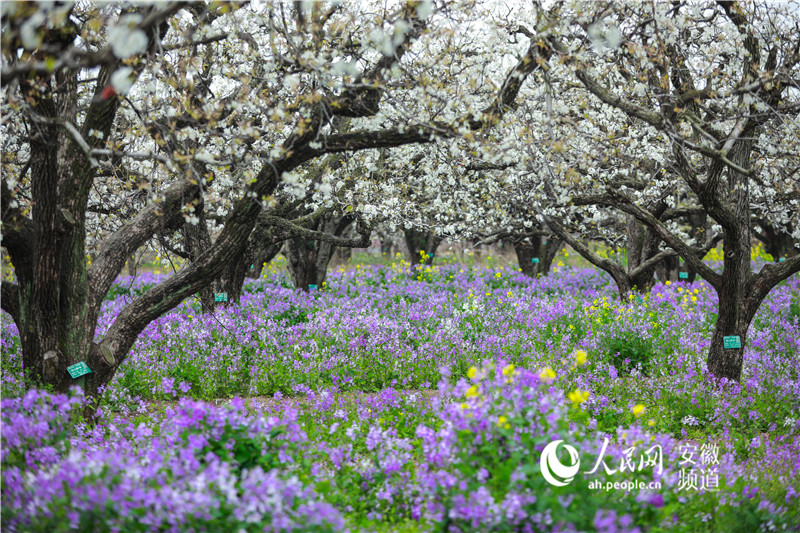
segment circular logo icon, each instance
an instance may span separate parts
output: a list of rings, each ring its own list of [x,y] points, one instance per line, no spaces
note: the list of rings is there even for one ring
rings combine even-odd
[[[567,450],[572,464],[568,465],[562,464],[559,459],[557,453],[559,446],[564,440],[556,440],[548,444],[541,453],[540,464],[541,472],[546,481],[552,485],[557,486],[565,486],[572,481],[579,470],[580,462],[577,450],[572,445],[564,444],[563,448]]]

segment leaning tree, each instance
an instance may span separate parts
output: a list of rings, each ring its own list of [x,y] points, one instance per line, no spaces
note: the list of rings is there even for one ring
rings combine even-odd
[[[445,85],[415,77],[414,66],[458,50],[455,16],[487,29],[472,5],[422,2],[397,3],[263,3],[255,5],[166,3],[153,5],[15,4],[2,12],[3,151],[14,148],[15,155],[3,158],[2,201],[3,244],[13,263],[16,282],[2,281],[2,309],[13,317],[20,335],[24,373],[32,380],[63,391],[73,383],[66,368],[84,361],[93,371],[82,379],[86,394],[97,395],[127,356],[138,335],[152,321],[211,284],[231,261],[239,261],[261,216],[277,233],[282,225],[313,238],[316,230],[293,222],[277,195],[302,180],[304,165],[321,156],[435,141],[470,134],[493,126],[510,107],[527,76],[545,62],[550,52],[535,40],[517,45],[517,54],[485,52],[480,58],[493,58],[505,73],[489,81],[486,68],[468,69],[462,76],[477,76],[470,84],[496,87],[490,97],[446,116],[422,105],[410,116],[400,112],[403,91],[415,94],[421,102],[457,102],[469,84]],[[213,241],[198,247],[190,263],[124,306],[100,340],[95,338],[101,303],[131,254],[155,236],[198,223],[200,210],[208,211],[229,190],[228,207],[214,210],[223,217]],[[93,261],[85,257],[93,220],[110,215],[88,210],[123,182],[147,202],[129,203],[136,213],[117,213],[116,229],[99,239]],[[304,29],[307,39],[281,37],[289,25]],[[338,117],[355,121],[347,132],[337,132],[331,125]],[[363,216],[366,207],[360,203],[351,208]],[[306,195],[299,186],[298,202]]]

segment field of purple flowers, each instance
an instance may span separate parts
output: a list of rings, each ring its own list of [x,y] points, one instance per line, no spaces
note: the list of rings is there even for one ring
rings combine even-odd
[[[567,268],[535,281],[512,269],[448,265],[411,271],[401,266],[374,266],[332,272],[322,290],[306,293],[293,289],[286,275],[273,270],[257,281],[248,281],[241,305],[202,315],[198,302],[188,301],[147,328],[103,396],[100,422],[89,428],[76,416],[84,399],[24,390],[17,333],[8,316],[2,314],[2,518],[4,531],[635,531],[799,531],[800,525],[800,278],[795,276],[771,292],[748,333],[742,383],[715,384],[705,371],[705,357],[715,319],[716,296],[704,282],[657,284],[650,294],[621,303],[607,277],[599,271]],[[107,327],[125,300],[156,281],[149,275],[120,280],[106,303],[103,327]],[[551,464],[542,459],[554,441],[563,441]]]

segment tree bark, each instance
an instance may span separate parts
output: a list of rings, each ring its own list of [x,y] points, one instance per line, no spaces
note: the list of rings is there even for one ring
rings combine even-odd
[[[252,279],[259,279],[265,266],[270,263],[283,247],[283,241],[275,243],[259,243],[255,245],[255,250],[253,262],[251,264],[252,268],[247,269],[246,277]]]
[[[543,237],[538,235],[534,235],[521,239],[512,239],[512,244],[517,257],[518,263],[524,275],[534,278],[541,276],[547,276],[550,272],[552,263],[564,241],[554,236]],[[535,263],[533,259],[539,259]]]
[[[513,244],[519,265],[524,275],[533,278],[537,278],[538,268],[539,265],[532,262],[534,258],[538,258],[541,237],[535,236],[527,239],[515,240]]]
[[[283,250],[288,260],[288,265],[295,287],[306,292],[310,291],[310,286],[315,285],[319,290],[326,278],[328,266],[335,250],[337,245],[322,240],[312,239],[301,236],[288,239]],[[314,229],[338,237],[352,224],[353,218],[349,216],[339,216],[332,214],[328,214],[319,219]]]
[[[421,263],[428,265],[432,264],[434,257],[436,251],[443,239],[432,232],[423,230],[419,230],[411,228],[404,231],[405,238],[410,258],[411,265],[415,266]],[[421,252],[425,252],[427,258],[423,263]]]

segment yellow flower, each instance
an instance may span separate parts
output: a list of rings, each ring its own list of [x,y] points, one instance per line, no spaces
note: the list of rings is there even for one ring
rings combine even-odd
[[[666,286],[667,284],[667,286],[671,285],[671,283],[668,279],[665,283]]]
[[[645,410],[645,406],[642,404],[637,404],[632,410],[633,413],[635,417],[639,417]]]
[[[478,369],[476,367],[472,366],[473,367],[470,367],[467,373],[468,378],[470,379],[474,379],[478,373]]]
[[[461,405],[461,409],[467,410],[469,407],[468,403],[464,402],[462,402]]]
[[[648,421],[648,425],[651,427],[653,427],[655,424],[656,423],[655,420],[651,419]]]
[[[495,275],[497,279],[501,278],[502,274],[499,272],[498,271]]]
[[[498,417],[497,424],[498,427],[506,425],[507,427],[508,423],[507,425],[508,420],[506,416],[501,415],[501,416]]]
[[[577,350],[574,354],[576,361],[576,366],[581,366],[585,364],[586,364],[587,355],[588,355],[586,351],[584,350]]]
[[[577,389],[569,393],[568,396],[569,400],[576,406],[588,400],[589,395],[589,391],[583,391],[583,392]]]
[[[556,378],[556,373],[549,367],[545,367],[538,375],[541,381],[551,382]]]
[[[513,294],[512,295],[512,291],[509,290],[506,295],[507,295],[508,298],[512,298]]]
[[[513,374],[515,368],[515,364],[509,364],[502,370],[502,374],[507,377]]]
[[[465,396],[468,398],[476,397],[479,396],[478,387],[475,385],[473,385],[466,391]]]

